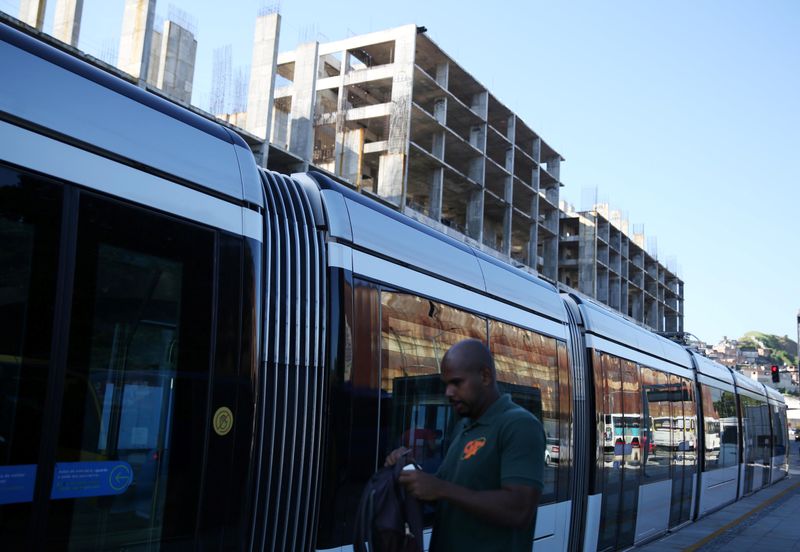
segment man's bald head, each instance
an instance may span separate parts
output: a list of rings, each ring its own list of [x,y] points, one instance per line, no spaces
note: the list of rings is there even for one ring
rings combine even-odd
[[[482,369],[487,368],[492,382],[496,382],[496,374],[494,362],[491,353],[484,343],[476,339],[467,339],[456,343],[447,351],[443,358],[442,363],[457,366],[464,370],[475,373],[480,373]]]

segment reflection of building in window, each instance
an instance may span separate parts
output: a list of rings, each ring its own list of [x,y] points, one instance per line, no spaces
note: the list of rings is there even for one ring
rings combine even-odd
[[[415,461],[427,472],[434,472],[442,462],[446,450],[445,435],[449,436],[456,417],[445,396],[443,386],[438,374],[433,375],[395,378],[392,383],[391,404],[391,448],[402,446],[412,449]]]
[[[392,388],[392,380],[396,378],[440,373],[440,364],[442,358],[450,346],[465,338],[474,338],[486,341],[486,320],[470,313],[411,294],[383,291],[381,295],[381,388],[388,393]]]

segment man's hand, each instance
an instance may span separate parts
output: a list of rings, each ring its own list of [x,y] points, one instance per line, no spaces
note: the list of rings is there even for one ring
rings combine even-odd
[[[403,485],[410,494],[418,499],[425,501],[432,501],[437,500],[442,497],[442,492],[447,483],[433,475],[414,468],[413,470],[405,470],[401,472],[398,478],[398,482]]]
[[[406,454],[411,452],[411,449],[404,447],[399,447],[386,456],[384,467],[394,466],[401,457]],[[409,456],[408,459],[412,460],[413,458]]]

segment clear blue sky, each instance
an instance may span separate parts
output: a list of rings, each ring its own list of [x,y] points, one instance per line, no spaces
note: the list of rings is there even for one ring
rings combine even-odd
[[[646,235],[656,237],[659,260],[675,259],[685,284],[685,329],[710,342],[756,330],[797,338],[795,318],[800,305],[800,268],[797,225],[800,192],[800,1],[666,1],[475,2],[471,1],[327,2],[294,0],[282,2],[281,51],[293,49],[299,41],[326,41],[410,23],[427,26],[429,36],[564,156],[562,199],[584,208],[587,189],[596,188],[600,197],[627,214],[631,224],[644,224]],[[224,2],[178,0],[158,4],[158,12],[166,15],[170,3],[196,18],[198,46],[194,104],[208,108],[213,49],[231,44],[234,68],[249,64],[255,13],[266,2],[255,0]],[[123,0],[85,0],[81,48],[94,54],[118,41]],[[0,9],[16,15],[18,0],[0,0]]]

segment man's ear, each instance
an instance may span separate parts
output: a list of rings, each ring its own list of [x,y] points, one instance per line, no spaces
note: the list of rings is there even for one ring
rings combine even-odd
[[[492,376],[490,367],[484,365],[481,369],[481,379],[483,384],[489,386],[492,384]]]

